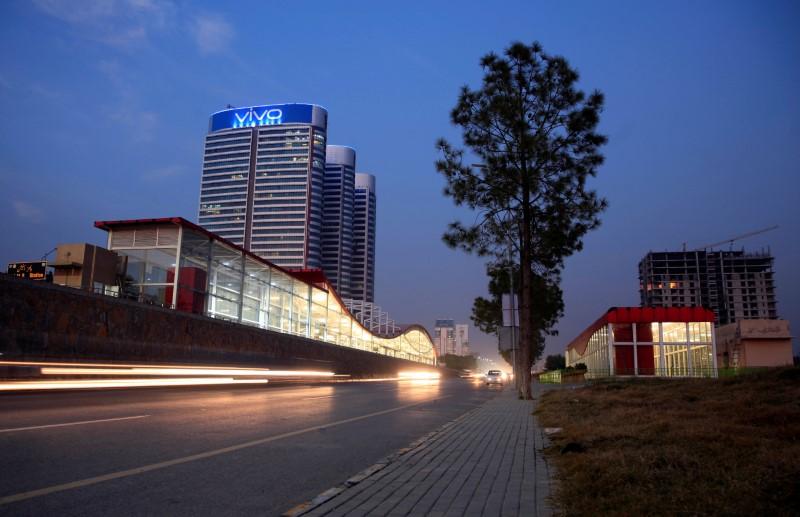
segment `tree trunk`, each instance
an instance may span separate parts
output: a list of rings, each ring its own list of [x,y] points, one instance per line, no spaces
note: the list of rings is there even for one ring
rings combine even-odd
[[[523,188],[523,218],[520,245],[521,298],[520,309],[520,333],[519,348],[516,360],[520,378],[519,391],[521,398],[528,400],[532,399],[531,390],[531,356],[533,341],[533,325],[531,309],[532,305],[532,298],[531,237],[530,233],[531,223],[530,209],[527,202],[530,195],[526,184]]]

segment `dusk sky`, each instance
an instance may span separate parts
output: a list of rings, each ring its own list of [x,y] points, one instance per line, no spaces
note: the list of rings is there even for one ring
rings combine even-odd
[[[650,250],[691,249],[775,224],[779,229],[734,243],[734,249],[771,250],[775,257],[778,312],[800,334],[800,9],[798,2],[583,2],[198,2],[147,0],[38,0],[0,2],[0,262],[39,258],[60,243],[86,241],[105,245],[105,233],[92,227],[94,220],[181,216],[196,222],[204,137],[210,113],[231,106],[309,101],[329,109],[328,143],[355,147],[358,171],[377,176],[378,202],[376,300],[397,322],[420,322],[431,328],[438,317],[468,322],[472,300],[486,291],[483,259],[447,248],[440,239],[449,221],[473,217],[441,194],[445,182],[434,170],[436,138],[443,136],[460,145],[460,134],[448,121],[461,85],[480,86],[479,59],[490,51],[501,52],[513,41],[540,41],[546,52],[565,56],[581,73],[580,88],[601,90],[607,98],[599,129],[610,138],[603,151],[607,159],[590,185],[610,202],[601,227],[586,237],[584,250],[567,260],[563,278],[566,312],[545,353],[556,353],[609,307],[639,304],[637,262]],[[495,338],[472,330],[471,341],[477,353],[496,355]]]

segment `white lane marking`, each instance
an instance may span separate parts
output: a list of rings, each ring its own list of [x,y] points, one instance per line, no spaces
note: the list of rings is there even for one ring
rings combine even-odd
[[[336,397],[336,396],[348,394],[354,394],[352,393],[345,393],[339,392],[341,393],[336,393],[328,395],[316,396],[304,397],[303,400],[310,400],[328,398]],[[360,392],[355,394],[372,394],[378,392],[399,391],[399,388],[393,387],[394,388],[382,389],[371,390],[368,392]]]
[[[148,417],[151,415],[136,415],[138,416],[133,416],[114,418],[93,420],[72,422],[24,427],[5,429],[0,429],[0,433],[4,433],[50,428],[70,426],[116,421],[138,419]]]
[[[153,464],[71,482],[7,496],[0,498],[0,505],[21,501],[47,495],[58,492],[84,487],[108,481],[127,477],[198,460],[216,456],[315,431],[326,429],[399,411],[450,397],[450,394],[418,402],[320,425],[305,428],[231,446]]]

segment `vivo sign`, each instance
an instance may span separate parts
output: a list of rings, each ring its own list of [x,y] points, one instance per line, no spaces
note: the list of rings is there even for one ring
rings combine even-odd
[[[260,113],[257,108],[250,108],[247,112],[241,113],[235,112],[234,115],[236,120],[233,127],[253,127],[258,126],[280,124],[282,123],[283,111],[277,108],[267,109],[269,108],[263,108]]]
[[[324,114],[324,109],[308,104],[281,104],[277,105],[257,106],[242,108],[234,108],[216,113],[211,116],[209,131],[212,132],[225,129],[267,126],[291,123],[320,124],[320,120],[315,120],[314,113],[315,108]],[[322,125],[326,122],[323,114]]]

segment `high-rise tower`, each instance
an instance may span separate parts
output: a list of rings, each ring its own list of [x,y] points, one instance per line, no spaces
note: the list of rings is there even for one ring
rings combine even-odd
[[[353,221],[353,250],[350,287],[352,299],[368,302],[374,302],[375,248],[376,226],[376,180],[372,174],[356,173],[355,178],[354,210]]]
[[[640,293],[642,306],[657,307],[686,306],[702,306],[712,309],[715,314],[715,322],[719,325],[725,325],[744,319],[778,319],[773,266],[774,259],[768,252],[748,253],[742,251],[699,251],[650,252],[639,262]]]
[[[327,148],[323,197],[324,201],[322,239],[322,268],[327,278],[343,298],[351,298],[351,267],[353,251],[354,186],[356,153],[351,147],[329,145]]]
[[[198,221],[201,226],[280,266],[295,268],[317,268],[323,266],[321,253],[327,112],[323,107],[310,104],[280,104],[227,109],[211,115],[205,146]]]

